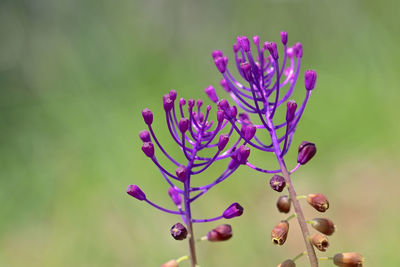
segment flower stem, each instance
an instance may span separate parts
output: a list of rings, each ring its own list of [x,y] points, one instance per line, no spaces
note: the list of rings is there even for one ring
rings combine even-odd
[[[270,133],[271,137],[275,150],[275,154],[281,169],[283,175],[288,186],[289,196],[293,204],[298,221],[302,232],[306,247],[309,260],[312,267],[318,267],[318,260],[314,249],[309,239],[310,234],[307,225],[302,209],[298,200],[296,192],[291,181],[290,176],[283,158],[281,156],[281,150],[279,144],[277,140],[277,136],[275,130],[271,130]],[[267,121],[271,129],[274,129],[271,119],[269,119],[267,114]]]
[[[188,241],[189,245],[190,257],[191,266],[194,267],[197,265],[196,251],[195,248],[195,238],[193,232],[192,222],[190,204],[190,183],[189,185],[190,178],[189,176],[187,180],[185,183],[184,194],[185,210],[186,224],[188,232]]]

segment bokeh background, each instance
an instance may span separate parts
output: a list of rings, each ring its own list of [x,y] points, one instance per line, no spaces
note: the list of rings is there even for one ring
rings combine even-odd
[[[128,184],[139,184],[151,199],[168,207],[173,207],[166,193],[167,186],[151,162],[141,152],[138,132],[145,127],[140,114],[142,108],[149,107],[154,111],[156,131],[167,148],[172,151],[177,150],[166,131],[160,97],[174,87],[182,97],[204,98],[204,87],[210,84],[215,85],[220,96],[226,97],[218,86],[220,76],[210,57],[211,50],[222,49],[231,57],[231,46],[237,35],[260,35],[262,40],[280,41],[279,32],[285,29],[289,34],[289,45],[301,40],[304,48],[302,71],[310,67],[318,71],[318,83],[294,140],[294,146],[288,157],[288,166],[295,166],[296,146],[303,140],[314,141],[318,147],[317,156],[293,177],[298,193],[324,192],[330,200],[331,209],[325,214],[336,222],[339,231],[330,238],[331,246],[326,255],[344,251],[359,251],[366,257],[366,266],[400,266],[398,239],[400,235],[399,189],[399,84],[400,40],[399,1],[348,0],[178,1],[173,0],[121,1],[98,0],[94,1],[55,1],[51,0],[19,1],[1,0],[0,8],[0,266],[158,266],[169,259],[187,254],[186,242],[177,242],[170,237],[169,229],[178,219],[172,215],[166,215],[128,196],[125,191]],[[229,181],[210,191],[208,195],[194,205],[195,217],[213,217],[235,200],[245,207],[244,216],[230,221],[234,229],[234,238],[227,243],[202,243],[197,246],[200,266],[275,266],[283,259],[295,256],[304,249],[296,223],[292,224],[288,241],[283,248],[273,246],[269,238],[271,228],[284,216],[275,210],[276,193],[267,187],[268,177],[242,167]],[[265,168],[277,166],[272,156],[253,153],[253,158]],[[200,236],[219,223],[196,225],[196,235]],[[299,102],[304,91],[302,78],[296,87]],[[304,204],[307,217],[321,216]],[[209,175],[217,174],[224,166],[218,165]],[[301,259],[298,266],[307,266],[307,260]],[[321,262],[321,266],[332,266],[331,262]]]

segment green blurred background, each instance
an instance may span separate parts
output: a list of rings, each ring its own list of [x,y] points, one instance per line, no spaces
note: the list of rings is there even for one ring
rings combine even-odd
[[[294,147],[288,157],[288,166],[294,166],[296,158],[295,147],[303,140],[314,141],[318,147],[318,155],[293,177],[298,193],[324,192],[330,200],[331,209],[325,214],[336,222],[339,231],[330,238],[331,246],[327,255],[345,251],[359,251],[366,257],[366,266],[400,266],[398,239],[400,235],[400,217],[398,205],[399,142],[400,126],[398,121],[400,42],[399,1],[345,0],[176,1],[172,0],[124,1],[97,0],[93,1],[54,1],[50,0],[12,1],[1,0],[0,8],[0,266],[158,266],[169,259],[186,254],[186,242],[177,242],[170,237],[169,229],[178,219],[172,215],[166,215],[128,196],[125,191],[128,184],[139,184],[151,199],[168,207],[173,207],[166,193],[167,185],[150,161],[141,152],[138,132],[145,128],[140,113],[142,108],[149,107],[154,111],[156,130],[167,149],[177,151],[166,132],[161,103],[161,95],[174,87],[182,97],[204,97],[204,87],[210,84],[217,86],[219,95],[224,95],[218,85],[220,76],[210,57],[211,50],[222,49],[232,58],[231,46],[237,35],[260,35],[262,40],[279,41],[279,31],[288,30],[290,44],[301,40],[304,48],[302,71],[310,67],[318,71],[318,83],[294,140]],[[197,246],[200,266],[275,266],[282,260],[296,255],[304,249],[297,224],[293,222],[288,240],[284,247],[274,247],[269,240],[270,229],[284,216],[275,211],[275,201],[278,195],[267,187],[268,177],[243,167],[229,181],[214,189],[194,205],[194,216],[199,217],[213,217],[235,200],[245,207],[244,216],[230,221],[234,229],[234,239],[225,243],[202,243]],[[253,153],[253,159],[263,166],[272,168],[277,165],[271,156]],[[200,236],[219,223],[196,225],[196,236]],[[303,78],[296,87],[299,102],[303,94]],[[320,216],[304,204],[307,217]],[[224,166],[218,165],[208,175],[217,174]],[[307,266],[307,260],[301,259],[298,266]],[[332,266],[331,262],[322,262],[320,266]]]

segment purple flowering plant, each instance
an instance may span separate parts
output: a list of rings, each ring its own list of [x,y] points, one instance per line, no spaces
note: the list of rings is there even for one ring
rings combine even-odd
[[[329,245],[326,235],[332,235],[336,227],[330,219],[324,218],[305,219],[299,200],[304,199],[319,212],[325,212],[329,207],[329,202],[323,194],[309,194],[305,197],[297,195],[290,177],[297,170],[312,159],[316,153],[316,145],[305,140],[298,146],[297,166],[290,170],[286,167],[285,158],[291,146],[294,134],[316,84],[317,74],[312,70],[305,71],[305,96],[301,105],[290,99],[299,76],[303,49],[300,42],[288,48],[287,32],[281,32],[281,41],[283,48],[283,56],[279,56],[277,44],[271,41],[261,44],[258,36],[254,36],[253,40],[256,50],[253,56],[249,39],[240,35],[233,47],[236,68],[243,82],[235,78],[228,68],[228,58],[219,50],[212,51],[212,56],[216,66],[223,77],[220,83],[222,87],[230,96],[233,101],[243,112],[239,113],[235,105],[231,105],[226,99],[219,99],[212,85],[205,88],[205,92],[217,108],[215,121],[211,119],[212,109],[209,104],[203,109],[203,100],[183,99],[177,100],[177,92],[173,90],[163,96],[163,106],[165,111],[166,125],[173,140],[183,154],[185,161],[180,163],[166,151],[157,138],[153,129],[153,113],[147,108],[143,109],[142,116],[148,129],[140,132],[139,137],[143,141],[142,150],[154,163],[169,186],[168,193],[176,209],[170,210],[153,203],[137,185],[129,185],[127,191],[129,195],[166,213],[180,216],[182,220],[171,227],[170,234],[176,240],[188,239],[189,255],[167,261],[162,267],[177,267],[181,261],[188,259],[192,267],[198,266],[195,243],[206,240],[212,242],[229,240],[232,236],[232,227],[226,223],[218,226],[199,239],[195,240],[193,227],[194,223],[202,223],[234,218],[243,215],[243,207],[234,202],[216,217],[205,219],[192,218],[191,204],[215,186],[230,177],[241,165],[245,165],[256,171],[273,175],[269,182],[270,187],[278,192],[288,189],[288,195],[282,195],[278,198],[277,207],[280,212],[289,213],[292,204],[295,212],[284,220],[280,221],[272,230],[271,239],[274,244],[281,245],[285,243],[289,229],[289,221],[296,217],[304,238],[306,250],[295,257],[287,260],[278,265],[282,267],[296,266],[295,261],[306,254],[309,258],[310,266],[316,267],[321,259],[331,259],[335,265],[347,267],[362,266],[363,258],[359,253],[340,253],[330,257],[317,257],[314,247],[321,251],[325,251]],[[195,175],[206,172],[213,163],[230,158],[225,169],[212,183],[201,186],[192,186],[191,182]],[[261,168],[249,162],[250,148],[266,152],[273,152],[280,168],[276,169]],[[161,154],[176,166],[175,173],[164,167],[156,157],[155,146],[157,146],[157,153]],[[277,110],[286,104],[286,115],[282,122],[276,123],[279,118]],[[321,233],[310,234],[308,224]]]
[[[173,89],[167,94],[163,96],[163,105],[165,113],[167,127],[172,138],[184,155],[185,162],[179,162],[166,151],[157,138],[152,126],[153,122],[153,112],[146,108],[142,110],[142,115],[145,123],[149,129],[140,132],[139,136],[143,143],[142,150],[146,156],[150,158],[157,167],[169,186],[168,193],[172,201],[176,205],[176,210],[167,209],[156,204],[149,200],[143,191],[136,185],[128,185],[127,193],[138,200],[146,202],[152,206],[166,213],[177,215],[181,217],[183,224],[179,223],[174,224],[170,231],[172,237],[177,240],[188,239],[190,256],[186,256],[166,262],[163,266],[176,266],[185,259],[190,259],[191,266],[197,266],[197,262],[193,227],[193,223],[202,223],[234,218],[243,215],[243,207],[237,203],[233,203],[217,216],[212,218],[202,219],[192,218],[191,204],[202,196],[215,186],[231,176],[240,165],[246,164],[250,151],[246,145],[240,145],[242,138],[238,137],[234,144],[227,146],[234,131],[228,120],[237,117],[236,107],[232,106],[216,112],[216,121],[210,120],[212,107],[207,105],[204,112],[202,100],[189,99],[188,101],[182,98],[177,102],[177,92]],[[231,158],[225,169],[212,183],[197,187],[190,185],[194,176],[205,172],[214,162]],[[232,235],[231,226],[224,224],[213,229],[206,235],[196,241],[208,240],[212,242],[228,240]],[[175,174],[163,167],[155,155],[155,144],[160,153],[176,166]],[[214,155],[210,157],[206,157],[199,154],[205,150]]]
[[[305,219],[299,200],[303,198],[319,212],[325,212],[329,207],[329,202],[323,194],[309,194],[305,196],[297,196],[290,175],[312,159],[316,153],[316,145],[304,140],[299,146],[298,151],[297,164],[291,171],[286,167],[285,158],[291,146],[294,134],[316,84],[317,74],[315,70],[306,70],[304,74],[305,88],[305,97],[299,108],[295,100],[290,100],[300,73],[301,60],[303,56],[303,48],[301,43],[297,43],[290,47],[287,46],[288,38],[287,32],[281,32],[281,41],[283,48],[283,57],[278,51],[278,45],[274,42],[267,42],[261,43],[258,36],[253,36],[253,42],[256,49],[253,55],[249,39],[244,36],[238,36],[237,41],[233,46],[235,65],[241,79],[244,83],[234,77],[228,68],[228,58],[219,50],[213,51],[212,56],[216,66],[223,77],[220,83],[222,87],[230,96],[233,101],[243,112],[239,114],[238,119],[227,118],[235,130],[251,148],[274,154],[279,165],[279,169],[265,169],[247,162],[246,165],[256,171],[273,175],[269,182],[270,187],[277,192],[281,192],[287,187],[288,195],[278,197],[277,207],[280,212],[288,213],[292,204],[294,208],[294,214],[283,220],[274,227],[271,233],[272,242],[277,245],[283,245],[289,232],[289,220],[297,217],[307,250],[292,259],[286,260],[277,266],[295,266],[295,261],[306,254],[309,258],[310,266],[314,267],[318,266],[318,260],[333,260],[334,265],[347,267],[354,266],[362,266],[363,258],[359,253],[340,253],[332,257],[317,257],[314,247],[324,252],[329,245],[326,235],[333,234],[335,227],[332,221],[326,218]],[[224,110],[226,100],[219,100],[214,91],[208,90],[206,94]],[[286,116],[280,123],[276,115],[279,108],[286,105]],[[310,235],[308,224],[321,233]],[[255,117],[258,123],[254,123],[250,116]],[[259,136],[267,132],[267,138]],[[245,135],[251,131],[250,137]]]

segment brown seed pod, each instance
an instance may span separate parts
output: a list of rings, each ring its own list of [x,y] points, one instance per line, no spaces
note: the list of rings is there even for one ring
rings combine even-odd
[[[321,212],[325,212],[329,207],[329,203],[326,197],[322,194],[318,194],[309,194],[307,197],[307,202],[318,211]]]
[[[277,201],[277,205],[276,203],[278,210],[282,213],[288,213],[290,210],[291,206],[291,202],[288,196],[286,195],[282,196],[280,196]]]
[[[179,265],[177,261],[175,260],[171,260],[167,262],[160,266],[161,267],[179,267]]]
[[[322,233],[329,236],[333,234],[335,230],[335,226],[333,222],[330,219],[326,218],[315,218],[311,220],[311,224],[313,228]]]
[[[274,244],[278,245],[282,245],[285,243],[287,236],[289,228],[289,224],[286,220],[282,220],[279,224],[274,227],[271,233],[271,239]]]
[[[363,259],[362,255],[356,252],[346,252],[348,253],[344,253],[336,254],[333,259],[334,264],[341,267],[362,267],[364,259]]]
[[[310,239],[313,245],[319,250],[324,252],[328,248],[329,244],[328,238],[326,236],[319,233],[315,233],[317,234],[312,235]]]
[[[287,260],[286,260],[278,265],[277,267],[296,267],[296,266],[295,262],[289,259]]]

